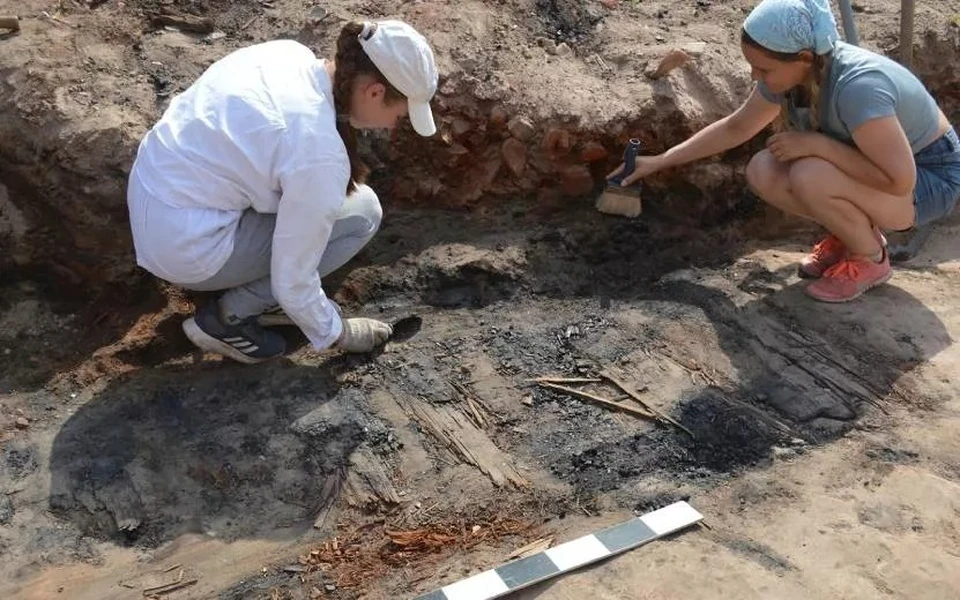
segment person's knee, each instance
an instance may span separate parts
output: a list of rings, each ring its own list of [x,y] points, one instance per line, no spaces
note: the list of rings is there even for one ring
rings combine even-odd
[[[806,157],[794,161],[790,166],[788,176],[790,187],[795,197],[807,204],[814,203],[819,199],[827,197],[826,191],[835,169],[831,164],[822,159],[814,157]]]
[[[365,184],[359,184],[357,189],[351,196],[349,200],[351,205],[350,213],[354,215],[362,217],[369,222],[371,235],[377,231],[382,221],[383,213],[379,199],[375,191],[369,186]]]
[[[747,165],[745,174],[747,183],[752,192],[761,198],[766,197],[776,184],[777,176],[776,160],[768,150],[762,150],[753,156]]]

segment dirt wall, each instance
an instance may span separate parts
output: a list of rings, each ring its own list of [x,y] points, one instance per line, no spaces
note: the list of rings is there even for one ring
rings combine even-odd
[[[398,16],[415,24],[433,41],[443,77],[435,104],[441,132],[426,143],[404,127],[389,138],[368,136],[378,189],[390,207],[436,206],[460,209],[495,206],[507,199],[528,198],[546,214],[591,201],[629,136],[640,137],[647,152],[659,152],[736,107],[750,88],[749,77],[738,48],[738,28],[749,2],[734,0],[677,7],[664,2],[574,2],[563,0],[403,3],[378,0],[359,5],[339,0],[323,4],[322,20],[308,22],[309,10],[295,2],[156,2],[149,0],[68,5],[52,15],[45,4],[31,0],[17,4],[23,30],[0,41],[0,180],[9,189],[0,199],[0,263],[6,280],[26,268],[70,289],[91,290],[106,282],[129,282],[136,275],[124,204],[125,181],[141,136],[160,115],[170,97],[190,84],[210,63],[237,47],[280,37],[298,39],[327,56],[342,24],[349,18]],[[689,227],[715,224],[743,203],[742,169],[756,143],[723,156],[653,177],[647,184],[647,218],[669,218]],[[957,28],[938,10],[922,7],[918,14],[918,72],[953,114],[957,109]],[[862,11],[862,44],[896,54],[897,2],[878,0]],[[157,22],[158,13],[205,20],[197,33]],[[652,76],[664,56],[678,49],[686,54],[682,65],[661,77]]]

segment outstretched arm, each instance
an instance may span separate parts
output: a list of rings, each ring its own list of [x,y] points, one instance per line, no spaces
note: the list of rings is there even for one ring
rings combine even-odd
[[[717,154],[741,145],[755,136],[779,115],[780,106],[772,103],[763,98],[758,89],[754,89],[747,101],[731,114],[708,126],[684,142],[675,146],[663,154],[664,168],[678,166]]]
[[[628,185],[640,179],[663,169],[682,165],[726,151],[744,143],[755,136],[776,118],[780,110],[779,105],[766,100],[756,87],[748,98],[736,111],[704,128],[683,142],[671,148],[661,155],[638,158],[635,172],[624,180],[624,185]],[[616,175],[623,165],[610,175]]]

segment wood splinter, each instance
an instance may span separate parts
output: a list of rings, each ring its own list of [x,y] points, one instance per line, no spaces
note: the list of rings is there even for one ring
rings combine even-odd
[[[180,581],[143,590],[143,596],[147,597],[165,595],[186,587],[194,585],[200,581],[196,578]]]
[[[4,15],[0,17],[0,29],[6,29],[15,32],[20,30],[20,20],[18,16],[8,16]]]
[[[627,387],[623,382],[608,373],[601,373],[601,377],[627,394],[633,399],[647,410],[655,415],[659,419],[675,426],[694,438],[694,433],[674,419],[668,416],[649,405],[635,392]]]
[[[42,16],[47,19],[54,23],[66,26],[72,28],[79,28],[79,26],[67,21],[60,17],[54,14],[50,14],[50,13],[46,11],[42,11]]]
[[[593,378],[575,377],[571,378],[563,377],[540,377],[528,380],[537,383],[552,383],[557,384],[580,383],[601,383],[603,380],[599,378]]]
[[[592,402],[645,418],[663,422],[674,426],[688,434],[691,438],[695,438],[693,432],[674,419],[647,404],[640,395],[630,389],[618,379],[607,373],[601,373],[599,378],[563,378],[541,377],[532,380],[539,385],[546,388],[564,392]],[[640,405],[640,409],[601,397],[597,395],[561,384],[562,383],[593,383],[607,381],[620,390]]]
[[[540,385],[549,389],[560,391],[606,406],[648,419],[655,419],[656,415],[648,411],[639,409],[626,405],[617,403],[587,392],[566,386],[547,382],[541,382]]]
[[[213,32],[215,28],[214,21],[210,18],[187,15],[157,14],[152,16],[151,20],[154,27],[173,27],[182,31],[203,34],[208,34]]]

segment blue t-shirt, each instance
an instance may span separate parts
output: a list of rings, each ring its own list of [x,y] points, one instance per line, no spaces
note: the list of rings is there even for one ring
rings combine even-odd
[[[851,132],[870,119],[896,115],[915,154],[935,140],[939,129],[939,109],[934,99],[920,80],[910,71],[895,61],[865,49],[837,41],[821,91],[820,104],[820,132],[847,143],[852,141]],[[809,122],[804,110],[790,104],[790,120],[800,124],[800,129],[809,129]],[[784,94],[773,94],[761,81],[757,87],[766,100],[780,104]]]

